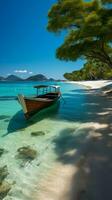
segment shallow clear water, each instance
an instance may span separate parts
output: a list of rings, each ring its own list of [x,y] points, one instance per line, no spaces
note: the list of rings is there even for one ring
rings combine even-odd
[[[12,184],[12,189],[8,195],[5,199],[7,200],[11,199],[12,200],[26,200],[30,199],[30,194],[31,188],[35,186],[38,181],[37,190],[39,190],[39,183],[41,179],[45,177],[48,171],[51,170],[57,158],[56,145],[56,141],[59,135],[62,134],[63,140],[58,145],[60,148],[64,141],[68,140],[66,133],[70,133],[78,127],[79,127],[81,122],[84,121],[86,116],[84,114],[86,108],[82,105],[87,101],[87,97],[84,93],[84,89],[79,86],[72,84],[59,82],[58,84],[61,86],[61,90],[63,97],[58,103],[51,107],[37,114],[34,118],[27,122],[24,117],[21,107],[16,99],[17,94],[20,93],[27,95],[35,94],[35,89],[33,89],[33,86],[39,84],[45,84],[38,82],[39,83],[32,82],[30,83],[1,83],[0,86],[0,148],[4,148],[6,151],[0,158],[0,167],[7,165],[9,173],[7,181]],[[24,146],[29,146],[34,149],[38,151],[38,157],[31,162],[24,163],[19,159],[17,159],[17,149]],[[35,137],[31,136],[31,133],[37,131],[43,131],[45,135],[37,136]],[[66,136],[64,139],[63,135]],[[52,84],[57,84],[56,82]]]

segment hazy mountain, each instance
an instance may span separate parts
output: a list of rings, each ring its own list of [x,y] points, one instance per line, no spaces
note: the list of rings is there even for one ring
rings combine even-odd
[[[23,79],[15,75],[10,75],[5,78],[1,76],[0,77],[0,81],[2,82],[3,81],[8,82],[12,82],[27,81],[55,81],[55,79],[51,78],[48,79],[47,77],[41,74],[36,74],[38,75],[34,75],[29,77],[25,79]]]
[[[4,77],[0,76],[0,81],[3,81],[4,79]]]
[[[49,81],[55,81],[55,79],[51,78],[49,78]]]
[[[45,78],[45,76],[41,74],[36,74],[38,75],[31,76],[24,80],[29,81],[44,81],[48,80],[46,76]]]
[[[13,82],[18,81],[22,81],[23,79],[17,76],[13,75],[9,75],[6,79],[5,77],[5,81],[15,81]]]

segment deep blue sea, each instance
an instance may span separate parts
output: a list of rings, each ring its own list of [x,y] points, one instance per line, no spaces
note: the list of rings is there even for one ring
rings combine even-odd
[[[27,82],[25,83],[0,83],[0,148],[4,148],[5,150],[4,154],[0,158],[0,167],[7,165],[8,170],[9,174],[7,177],[7,182],[11,184],[12,188],[8,194],[5,198],[5,200],[31,200],[31,193],[32,187],[33,189],[36,183],[37,188],[37,192],[40,189],[38,184],[41,180],[45,178],[47,174],[52,168],[60,156],[58,155],[63,153],[63,149],[67,145],[66,142],[69,138],[68,138],[71,133],[75,134],[75,130],[79,128],[82,122],[84,122],[87,116],[85,116],[86,106],[83,105],[88,101],[87,96],[84,91],[86,90],[80,86],[74,84],[61,82],[57,83],[53,82]],[[35,95],[36,91],[33,87],[34,85],[38,85],[41,84],[57,84],[61,86],[61,90],[63,98],[60,99],[60,101],[51,107],[37,114],[35,117],[28,121],[25,120],[21,107],[16,98],[18,94],[31,95]],[[20,159],[17,158],[17,151],[20,147],[24,147],[29,146],[37,151],[37,157],[31,162],[24,162]],[[41,131],[43,134],[35,137],[30,134],[37,131]],[[62,138],[58,141],[59,136]],[[61,150],[63,144],[65,145]]]

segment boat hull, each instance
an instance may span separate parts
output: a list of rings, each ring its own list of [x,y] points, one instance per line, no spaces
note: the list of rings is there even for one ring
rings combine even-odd
[[[58,101],[61,95],[62,94],[58,93],[53,95],[55,95],[55,98],[54,99],[42,98],[43,97],[39,98],[28,98],[24,97],[21,95],[18,96],[19,101],[22,106],[25,117],[27,119],[31,118],[33,116],[40,111],[46,108],[51,106]]]

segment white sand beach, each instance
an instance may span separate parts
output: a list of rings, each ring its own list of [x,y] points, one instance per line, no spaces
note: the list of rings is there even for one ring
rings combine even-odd
[[[89,88],[87,99],[88,105],[91,109],[91,113],[88,113],[90,122],[81,123],[75,131],[75,136],[71,139],[74,140],[74,148],[70,150],[65,151],[59,161],[56,162],[54,168],[49,173],[47,178],[43,180],[40,184],[40,194],[37,195],[36,190],[32,192],[32,200],[101,200],[112,199],[111,184],[112,186],[112,176],[111,171],[112,165],[111,161],[112,155],[111,147],[112,149],[112,124],[111,120],[112,116],[112,102],[110,96],[102,96],[99,92],[99,94],[90,89],[99,89],[103,88],[108,85],[112,84],[112,81],[84,81],[80,82],[71,82],[76,84],[80,84]],[[78,141],[78,148],[75,147],[75,142]],[[62,162],[64,158],[67,162]],[[68,140],[68,144],[71,142]],[[84,112],[88,112],[87,110]]]
[[[111,84],[112,84],[112,80],[97,80],[95,81],[69,81],[69,83],[79,84],[80,85],[93,89],[97,89],[102,88]]]

